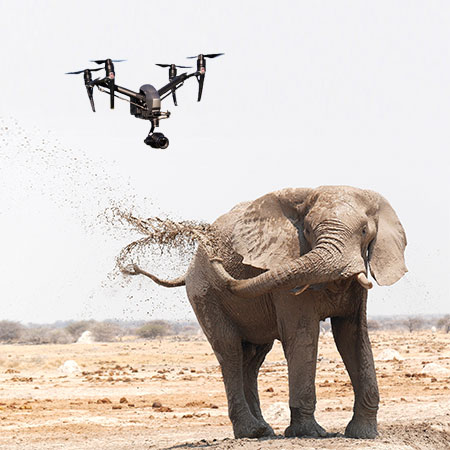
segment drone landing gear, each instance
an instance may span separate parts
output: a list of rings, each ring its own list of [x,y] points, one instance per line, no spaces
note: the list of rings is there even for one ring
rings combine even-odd
[[[147,137],[145,138],[144,143],[156,149],[166,149],[169,145],[169,139],[162,133],[158,132],[154,133],[155,126],[158,126],[157,119],[153,119],[155,120],[152,120],[152,125]]]

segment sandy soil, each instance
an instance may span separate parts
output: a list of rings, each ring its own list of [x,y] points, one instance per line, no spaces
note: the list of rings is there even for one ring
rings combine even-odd
[[[259,381],[262,406],[266,419],[280,436],[269,440],[236,440],[232,438],[232,428],[227,416],[227,406],[219,368],[209,344],[205,340],[185,341],[166,339],[160,341],[32,346],[0,345],[0,448],[5,449],[203,449],[264,449],[315,448],[336,449],[353,448],[376,449],[450,449],[450,334],[426,332],[411,334],[385,332],[371,335],[375,356],[382,355],[386,349],[395,349],[405,360],[376,361],[381,397],[379,416],[380,437],[373,441],[347,439],[342,436],[324,439],[284,439],[282,434],[289,421],[288,406],[287,369],[280,344],[276,344],[262,367]],[[353,397],[350,383],[331,336],[321,336],[317,370],[317,420],[327,431],[342,433],[351,417]],[[64,375],[59,368],[66,360],[75,360],[80,368],[79,372]]]

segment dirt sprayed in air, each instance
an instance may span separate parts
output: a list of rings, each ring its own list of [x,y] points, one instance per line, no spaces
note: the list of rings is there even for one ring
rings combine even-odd
[[[135,265],[141,265],[146,263],[151,255],[160,258],[166,256],[178,255],[179,259],[190,262],[199,243],[212,255],[218,244],[219,238],[213,226],[205,222],[190,220],[175,221],[171,219],[156,217],[144,218],[138,217],[130,212],[126,212],[118,207],[108,209],[105,215],[112,226],[116,224],[129,227],[140,235],[139,239],[133,240],[122,249],[116,260],[118,270],[125,274],[134,272],[129,268]]]
[[[52,132],[36,129],[26,129],[14,118],[0,117],[0,192],[2,203],[0,214],[9,221],[11,229],[17,224],[28,224],[26,229],[32,231],[34,226],[33,217],[58,215],[71,225],[80,224],[83,234],[92,236],[105,247],[116,249],[110,258],[110,263],[104,265],[104,275],[93,288],[91,299],[85,301],[93,304],[97,295],[105,297],[109,292],[115,293],[126,284],[128,288],[128,299],[134,302],[135,310],[130,315],[136,314],[143,306],[151,312],[153,308],[149,304],[160,301],[153,293],[154,285],[147,280],[135,280],[142,277],[124,276],[124,268],[130,264],[136,263],[165,277],[177,276],[185,271],[194,253],[199,239],[208,244],[211,239],[211,228],[207,223],[181,220],[176,217],[170,217],[148,197],[137,194],[129,180],[122,175],[112,161],[93,158],[83,150],[64,144]],[[90,316],[91,307],[85,306],[85,315]],[[131,291],[130,278],[134,278]],[[42,255],[44,262],[47,255]]]

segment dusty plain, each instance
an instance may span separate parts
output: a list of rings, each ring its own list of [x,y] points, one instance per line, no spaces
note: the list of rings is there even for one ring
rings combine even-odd
[[[287,369],[281,346],[278,341],[268,356],[260,372],[259,387],[263,412],[278,436],[269,440],[233,439],[219,366],[208,342],[201,338],[186,340],[172,338],[150,341],[57,345],[0,345],[0,446],[1,450],[18,449],[92,449],[98,450],[121,449],[289,449],[293,448],[316,449],[450,449],[450,334],[425,332],[418,333],[388,332],[373,332],[371,336],[375,358],[387,349],[395,350],[405,359],[401,360],[376,361],[381,400],[379,415],[379,437],[373,441],[346,439],[342,434],[352,414],[353,393],[348,376],[330,334],[321,336],[317,369],[317,421],[330,432],[339,433],[336,437],[323,439],[286,439],[281,436],[289,421]],[[81,370],[64,374],[59,367],[67,360],[75,360]],[[424,366],[429,367],[432,373],[423,373]]]

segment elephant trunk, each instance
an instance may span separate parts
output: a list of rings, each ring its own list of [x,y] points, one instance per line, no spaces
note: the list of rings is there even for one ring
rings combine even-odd
[[[224,268],[219,259],[211,260],[214,269],[221,281],[236,295],[246,298],[253,298],[280,288],[286,289],[309,285],[331,282],[357,275],[357,279],[364,288],[370,288],[370,283],[365,276],[365,270],[364,261],[349,261],[335,245],[320,244],[309,252],[297,259],[289,261],[285,264],[274,268],[253,278],[247,279],[234,279]]]

